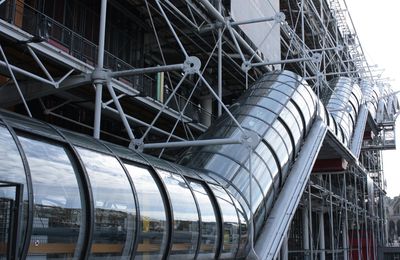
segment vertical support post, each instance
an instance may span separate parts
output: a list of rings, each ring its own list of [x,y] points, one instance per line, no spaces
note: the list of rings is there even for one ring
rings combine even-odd
[[[304,12],[304,8],[305,0],[301,0],[301,36],[303,47],[302,45],[303,51],[302,49],[304,55],[305,49],[305,23]],[[303,74],[302,72],[303,79],[306,75],[306,63],[305,61],[302,63],[303,67]]]
[[[309,252],[310,248],[309,233],[309,220],[308,207],[304,207],[302,210],[302,214],[303,230],[303,242],[304,258],[305,260],[309,260],[310,258]]]
[[[218,96],[222,101],[222,47],[222,28],[219,27],[218,30]],[[219,118],[220,117],[222,113],[222,106],[219,102],[218,104],[218,110],[217,114]],[[218,3],[218,10],[220,14],[222,11],[222,0],[219,0]]]
[[[335,239],[335,233],[334,223],[333,208],[332,183],[332,176],[333,175],[329,174],[329,207],[330,205],[329,211],[330,229],[331,243],[332,259],[336,259]]]
[[[161,72],[157,73],[157,100],[163,103],[164,99],[164,72]]]
[[[283,241],[281,248],[280,259],[283,260],[288,260],[288,235],[286,232],[286,234]]]
[[[348,259],[348,237],[347,232],[348,234],[347,225],[347,220],[345,220],[344,222],[343,220],[342,227],[343,232],[342,235],[342,239],[343,255],[343,259],[346,260]]]
[[[103,70],[104,62],[104,56],[105,34],[106,19],[107,5],[107,0],[102,0],[101,3],[100,25],[99,30],[99,40],[97,65],[96,70]],[[103,82],[94,78],[94,83],[96,88],[95,107],[94,124],[94,128],[93,137],[99,140],[100,136],[101,114],[102,104],[102,100]]]
[[[202,110],[200,116],[200,122],[204,125],[208,127],[211,125],[211,121],[212,117],[211,118],[212,112],[212,97],[209,95],[201,98],[201,104]]]
[[[362,254],[361,246],[362,248],[360,235],[359,212],[358,195],[357,182],[357,178],[356,174],[352,173],[354,174],[354,187],[355,187],[354,191],[354,195],[355,201],[354,201],[356,209],[356,221],[357,239],[357,245],[358,259],[361,260],[362,258],[361,256]]]
[[[313,231],[313,222],[312,209],[313,209],[312,205],[311,186],[310,182],[308,182],[308,214],[309,220],[308,218],[309,240],[309,248],[310,250],[308,258],[312,260],[314,259],[314,254],[313,250],[314,250]]]
[[[362,191],[363,203],[364,221],[364,231],[365,239],[366,251],[367,257],[366,255],[367,260],[371,259],[370,258],[369,237],[368,226],[368,220],[367,216],[368,212],[368,209],[365,198],[366,196],[368,199],[368,191],[366,187],[367,181],[365,177],[363,177],[362,182]]]
[[[322,208],[321,210],[318,214],[319,220],[319,236],[320,254],[320,260],[325,260],[325,240],[324,217],[324,213]]]
[[[343,187],[344,191],[345,209],[345,219],[343,222],[343,258],[344,260],[348,260],[349,248],[348,229],[348,205],[347,194],[347,190],[346,173],[344,173],[343,176]]]

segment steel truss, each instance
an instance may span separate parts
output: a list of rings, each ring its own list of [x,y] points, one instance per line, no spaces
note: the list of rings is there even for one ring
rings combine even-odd
[[[143,1],[149,22],[148,26],[155,40],[155,49],[158,55],[158,66],[144,67],[129,67],[118,70],[105,67],[105,42],[108,0],[102,0],[96,63],[89,64],[58,50],[43,39],[39,40],[5,22],[1,22],[2,31],[21,49],[27,49],[30,58],[41,71],[18,66],[9,61],[7,50],[0,43],[0,66],[2,74],[9,78],[2,88],[6,91],[16,89],[15,103],[22,103],[28,115],[33,116],[28,101],[51,94],[58,94],[68,99],[49,108],[41,101],[43,113],[68,121],[93,130],[93,136],[99,139],[101,133],[129,142],[132,149],[157,149],[158,156],[162,157],[166,148],[221,144],[244,143],[251,147],[254,136],[249,135],[231,114],[231,118],[242,131],[242,138],[235,139],[196,140],[198,135],[208,127],[214,116],[219,117],[223,112],[230,115],[229,106],[232,102],[224,102],[224,93],[236,91],[225,89],[224,82],[227,78],[237,83],[239,92],[244,91],[261,73],[279,68],[294,70],[310,83],[322,101],[326,101],[332,91],[328,81],[335,77],[344,76],[366,80],[376,85],[380,79],[381,72],[374,71],[368,63],[344,1],[338,0],[319,1],[303,0],[299,1],[281,0],[281,10],[276,10],[273,17],[262,17],[241,21],[233,21],[221,1],[193,0],[172,1],[166,0]],[[363,236],[366,240],[367,250],[363,259],[375,259],[377,254],[375,246],[368,250],[370,237],[379,244],[386,243],[384,207],[383,203],[384,191],[381,168],[372,170],[371,165],[380,167],[381,153],[377,150],[362,151],[360,160],[364,167],[358,167],[354,161],[347,171],[339,173],[316,173],[311,176],[287,236],[281,248],[281,258],[300,256],[306,259],[349,259],[354,250],[359,257],[365,254],[362,250]],[[91,125],[77,121],[57,112],[61,108],[75,102],[86,102],[66,92],[71,89],[78,89],[85,85],[92,85],[91,93],[95,93],[94,102],[86,105],[94,114],[94,123]],[[125,79],[139,75],[147,77],[164,72],[171,92],[165,100],[155,100],[144,96]],[[267,60],[256,47],[269,40],[269,35],[274,28],[279,28],[282,54],[280,60]],[[240,25],[270,23],[272,29],[266,32],[262,43],[253,43],[244,35]],[[122,137],[101,129],[102,120],[105,116],[119,118],[125,129],[126,136]],[[186,115],[188,108],[197,102],[200,92],[206,92],[200,123]],[[147,121],[132,114],[131,106],[144,105],[156,111],[152,119]],[[365,197],[369,197],[367,183],[368,176],[374,179],[374,205],[367,205]],[[52,63],[41,61],[42,57],[55,59],[61,68],[57,76],[51,74]],[[173,42],[176,52],[173,59],[165,53],[165,40]],[[169,129],[164,129],[160,120],[166,117],[174,121]],[[159,33],[160,23],[166,25],[168,40]],[[210,41],[194,42],[191,37],[201,38],[205,33]],[[178,94],[183,88],[190,89],[184,99]],[[209,104],[216,99],[217,108],[214,114]],[[157,136],[157,142],[152,141],[149,135]],[[125,101],[128,96],[135,102]],[[0,1],[2,5],[13,1]],[[272,6],[267,0],[264,5]],[[139,132],[137,127],[145,127]]]

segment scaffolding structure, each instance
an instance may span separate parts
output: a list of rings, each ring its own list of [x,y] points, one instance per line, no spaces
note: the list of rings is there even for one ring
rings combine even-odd
[[[126,146],[131,149],[172,161],[178,161],[187,147],[250,143],[252,137],[243,129],[241,138],[198,139],[216,119],[225,113],[241,128],[230,110],[243,92],[263,74],[277,70],[290,70],[301,76],[311,87],[323,105],[327,105],[333,91],[332,80],[339,77],[351,78],[355,82],[375,86],[380,97],[396,96],[389,90],[388,82],[381,79],[381,72],[368,63],[345,1],[341,0],[281,0],[249,1],[249,9],[256,7],[267,10],[269,14],[236,21],[235,4],[240,1],[208,0],[110,0],[92,1],[2,0],[0,4],[0,107],[101,139]],[[285,233],[264,257],[270,259],[378,259],[378,247],[387,244],[385,209],[385,184],[382,163],[382,150],[396,148],[394,129],[397,110],[393,109],[375,117],[365,110],[360,123],[355,131],[349,147],[341,145],[329,131],[321,147],[312,172],[304,186],[304,190],[288,220],[290,224],[282,229]],[[257,241],[250,241],[251,247],[255,246],[257,253]]]

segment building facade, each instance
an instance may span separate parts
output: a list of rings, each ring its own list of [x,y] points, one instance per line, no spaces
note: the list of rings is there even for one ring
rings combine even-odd
[[[379,259],[378,249],[398,240],[399,220],[387,220],[381,150],[396,149],[394,126],[399,107],[396,95],[369,65],[344,0],[253,0],[244,2],[239,0],[129,0],[73,1],[59,0],[6,0],[0,3],[0,259],[322,259]],[[393,204],[394,214],[399,207]]]

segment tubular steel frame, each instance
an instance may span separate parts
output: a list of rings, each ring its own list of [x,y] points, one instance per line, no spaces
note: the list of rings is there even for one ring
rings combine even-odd
[[[372,70],[366,59],[352,20],[344,0],[335,0],[319,1],[303,0],[299,1],[297,17],[286,17],[278,9],[274,17],[263,17],[242,21],[233,21],[224,14],[221,0],[214,7],[209,0],[199,0],[203,9],[193,1],[185,0],[190,14],[183,14],[170,0],[155,0],[157,11],[164,20],[184,57],[179,64],[165,64],[155,67],[133,69],[121,71],[108,71],[104,69],[104,49],[107,7],[107,0],[101,0],[101,8],[97,62],[95,67],[89,66],[82,73],[88,73],[95,88],[94,125],[89,127],[93,129],[93,137],[100,138],[102,113],[107,110],[119,115],[131,141],[132,147],[139,145],[142,149],[153,148],[162,148],[161,156],[165,148],[201,145],[229,144],[246,142],[247,133],[230,113],[223,101],[223,58],[231,59],[224,49],[225,43],[233,46],[242,63],[235,62],[238,69],[243,71],[246,79],[251,78],[249,71],[257,69],[268,71],[275,65],[282,65],[283,70],[291,63],[296,64],[305,79],[313,85],[317,95],[322,90],[329,90],[328,77],[335,75],[342,75],[369,80],[374,83],[381,80],[382,71]],[[293,250],[287,245],[289,237],[284,240],[280,256],[283,260],[293,254],[304,254],[309,259],[324,259],[329,255],[334,259],[349,259],[349,256],[355,249],[361,257],[361,233],[363,228],[368,242],[367,228],[371,227],[375,243],[379,236],[380,243],[385,243],[384,215],[382,203],[376,207],[377,213],[371,215],[363,198],[368,195],[366,189],[366,181],[369,171],[352,163],[350,169],[342,173],[326,173],[314,174],[308,182],[300,202],[301,208],[304,212],[303,250]],[[189,74],[198,77],[198,81],[193,87],[192,94],[200,81],[217,101],[217,117],[224,112],[228,113],[237,126],[242,130],[243,138],[237,139],[191,140],[174,133],[178,123],[187,124],[191,121],[183,115],[190,101],[191,94],[182,108],[175,113],[176,124],[170,132],[157,127],[156,123],[161,115],[170,113],[168,104],[176,99],[176,93]],[[121,97],[132,93],[114,84],[119,77],[161,72],[174,72],[181,76],[168,99],[159,107],[159,111],[151,123],[145,122],[127,114],[119,101]],[[57,90],[63,92],[62,84],[72,78],[72,73],[80,67],[69,66],[69,71],[63,76],[57,79],[53,77],[37,55],[47,44],[31,42],[28,35],[16,35],[19,41],[24,41],[32,58],[46,76],[45,78],[9,63],[7,56],[0,43],[1,60],[0,67],[7,69],[22,102],[29,116],[32,115],[17,78],[23,76]],[[179,35],[178,30],[169,17],[171,13],[187,22],[195,31],[208,30],[216,33],[213,52],[209,54],[209,62],[217,50],[217,84],[216,89],[203,74],[209,63],[201,64],[197,57],[192,57]],[[287,49],[283,59],[274,61],[263,59],[247,40],[243,38],[238,30],[238,25],[257,23],[269,22],[281,29],[281,45]],[[321,48],[315,49],[306,45],[306,28],[313,28],[320,36]],[[165,142],[153,144],[142,141],[151,132],[157,132],[166,136]],[[383,202],[384,188],[379,183],[375,183],[377,201]],[[131,128],[133,124],[145,126],[146,130],[142,136],[136,136]],[[112,98],[109,102],[102,100],[103,88],[104,84]],[[54,111],[57,107],[47,108],[43,105],[44,112],[63,118]],[[205,18],[200,25],[192,14],[205,13]],[[354,237],[350,237],[349,230],[350,226],[355,233],[358,246],[354,247]],[[361,163],[368,163],[368,151],[361,150],[362,158],[367,158]],[[332,190],[332,178],[337,180],[337,190]],[[317,230],[313,230],[313,217],[318,223]],[[360,152],[359,144],[354,144],[355,154]],[[327,72],[328,65],[335,68],[335,72]],[[93,215],[93,209],[86,209],[89,217]],[[328,230],[322,230],[325,224],[330,226]],[[376,244],[372,253],[376,259]],[[328,26],[334,24],[334,33]],[[363,259],[373,259],[369,254]],[[327,214],[328,223],[323,223]],[[273,257],[280,255],[275,250]],[[350,185],[354,192],[347,190]],[[380,179],[382,174],[379,169],[378,174]],[[247,79],[244,88],[248,89]],[[69,64],[60,59],[60,63]],[[319,10],[315,2],[319,2]],[[111,107],[112,102],[117,109]],[[335,221],[339,221],[339,225],[335,225]],[[269,30],[264,39],[268,38]],[[323,7],[326,2],[328,8]],[[308,19],[311,15],[315,19]],[[339,35],[345,38],[340,40]],[[70,59],[64,55],[65,60]],[[156,34],[154,22],[153,28]]]

